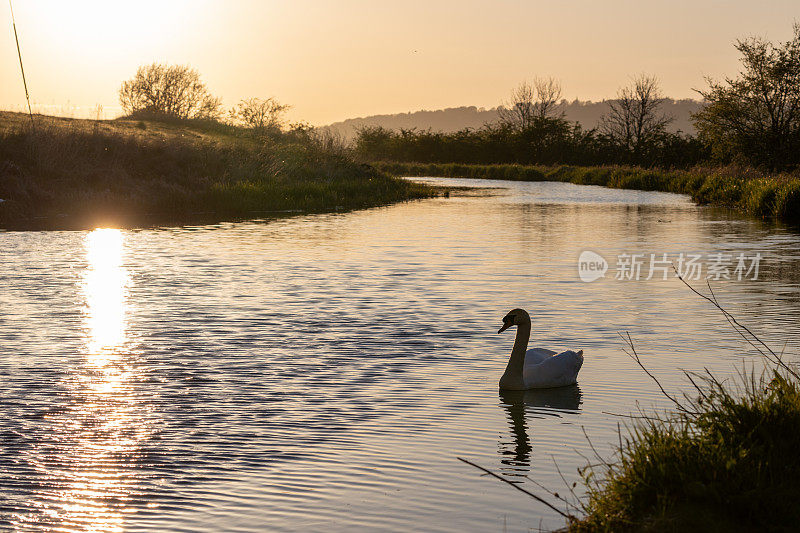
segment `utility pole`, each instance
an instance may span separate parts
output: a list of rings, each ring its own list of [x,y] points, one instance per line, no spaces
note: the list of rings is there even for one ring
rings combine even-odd
[[[18,54],[21,71],[27,104],[31,123],[32,130],[35,130],[34,122],[32,112],[27,84],[25,76],[21,53],[15,21],[11,0],[9,0],[9,6],[11,14],[12,23]]]

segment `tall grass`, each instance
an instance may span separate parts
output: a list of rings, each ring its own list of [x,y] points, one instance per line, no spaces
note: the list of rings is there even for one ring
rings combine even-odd
[[[101,224],[142,225],[253,217],[276,211],[324,211],[367,207],[432,195],[432,189],[389,176],[375,168],[355,162],[346,151],[337,149],[330,140],[318,138],[311,133],[257,136],[245,129],[212,122],[184,121],[113,121],[39,120],[36,130],[14,124],[2,126],[8,114],[0,115],[0,200],[0,227],[17,229],[86,227]]]
[[[377,167],[392,174],[406,176],[432,176],[474,178],[521,181],[558,181],[626,189],[670,192],[690,195],[695,202],[739,209],[753,216],[772,218],[794,223],[800,222],[800,176],[791,174],[765,174],[750,168],[730,167],[711,168],[699,167],[689,170],[662,170],[615,166],[603,167],[496,165],[430,164],[398,163],[376,163]]]
[[[668,416],[643,417],[633,427],[629,436],[622,440],[613,463],[604,462],[583,472],[589,496],[583,507],[584,517],[570,524],[570,531],[790,531],[800,522],[800,456],[796,453],[800,442],[800,384],[794,371],[778,366],[770,366],[762,372],[742,370],[735,381],[724,383],[711,374],[689,375],[696,393],[676,403],[676,411]]]

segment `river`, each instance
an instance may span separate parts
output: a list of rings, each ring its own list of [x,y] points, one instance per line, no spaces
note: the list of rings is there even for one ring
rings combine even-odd
[[[580,477],[576,470],[594,458],[589,441],[601,456],[609,458],[630,413],[670,407],[653,382],[624,352],[619,332],[629,332],[645,365],[671,393],[690,390],[682,372],[708,369],[724,377],[762,361],[711,305],[686,289],[670,268],[694,256],[697,289],[704,289],[707,275],[722,305],[793,361],[800,348],[800,234],[791,230],[717,209],[694,206],[686,196],[565,184],[431,179],[425,181],[463,187],[449,196],[360,211],[191,227],[81,232],[0,232],[0,527],[29,531],[305,531],[314,530],[525,531],[563,526],[559,515],[507,485],[457,460],[462,456],[544,496],[534,481],[564,495]],[[498,394],[497,384],[513,344],[513,330],[497,335],[503,315],[515,306],[529,310],[533,324],[531,346],[586,351],[577,387],[523,394]]]

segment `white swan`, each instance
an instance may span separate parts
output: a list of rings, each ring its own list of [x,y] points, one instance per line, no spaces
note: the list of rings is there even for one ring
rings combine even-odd
[[[544,348],[535,348],[526,351],[531,331],[531,322],[528,313],[522,309],[517,308],[510,311],[503,319],[503,326],[499,329],[498,334],[514,325],[518,326],[514,346],[507,366],[504,373],[499,382],[500,390],[525,390],[539,388],[548,388],[565,386],[575,384],[577,375],[583,363],[583,350],[576,352],[569,350],[559,353]]]

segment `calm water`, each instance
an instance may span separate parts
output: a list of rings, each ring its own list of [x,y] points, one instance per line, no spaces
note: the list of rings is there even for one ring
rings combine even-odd
[[[556,465],[571,484],[590,453],[584,430],[601,453],[609,454],[623,413],[666,406],[646,376],[624,354],[617,332],[629,330],[644,361],[670,390],[688,390],[680,371],[709,368],[725,375],[757,359],[718,314],[674,279],[615,280],[619,254],[761,253],[759,279],[713,283],[727,308],[796,360],[800,346],[800,235],[716,210],[697,208],[682,196],[547,183],[490,182],[496,188],[359,212],[188,228],[130,231],[0,233],[0,527],[35,531],[195,531],[328,530],[521,531],[562,526],[560,517],[526,496],[456,460],[463,456],[541,493],[529,478],[565,493]],[[533,314],[532,346],[584,349],[587,357],[575,389],[501,396],[497,388],[515,333],[496,334],[503,314],[518,305]],[[589,248],[611,263],[605,278],[587,284],[578,279],[577,256]],[[475,187],[486,183],[466,180],[448,183]]]

